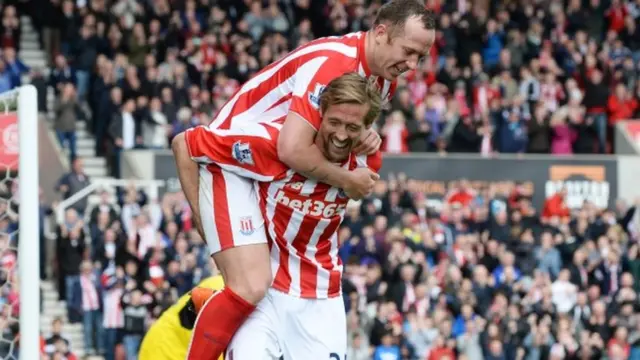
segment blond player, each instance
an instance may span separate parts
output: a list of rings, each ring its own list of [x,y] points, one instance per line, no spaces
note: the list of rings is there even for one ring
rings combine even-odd
[[[238,131],[259,124],[279,123],[282,133],[277,144],[277,158],[300,174],[343,190],[349,197],[358,198],[370,193],[378,176],[365,167],[353,171],[337,166],[326,159],[314,145],[314,140],[320,124],[319,99],[323,89],[332,80],[345,73],[356,72],[365,77],[376,79],[379,90],[386,101],[393,94],[395,86],[394,80],[404,72],[415,68],[422,57],[426,55],[435,38],[435,18],[419,0],[392,0],[382,6],[371,30],[346,35],[315,40],[295,50],[280,60],[266,67],[241,87],[237,93],[223,106],[209,127],[212,130]],[[183,142],[174,142],[173,146],[182,187],[197,219],[203,220],[196,224],[209,246],[213,257],[224,278],[226,286],[222,292],[206,304],[200,316],[217,319],[215,327],[206,320],[196,325],[188,358],[192,360],[211,360],[224,351],[236,330],[254,310],[276,275],[271,272],[263,219],[252,182],[224,168],[202,168],[188,157]],[[379,148],[380,140],[375,131],[364,130],[359,139],[362,146],[353,149],[360,154],[371,154]]]
[[[279,123],[271,124],[256,124],[241,131],[229,130],[212,130],[203,126],[189,130],[182,136],[191,157],[206,164],[207,168],[219,167],[256,181],[266,228],[271,242],[271,266],[274,278],[272,287],[254,312],[236,334],[228,349],[227,358],[235,360],[289,359],[343,359],[346,352],[346,323],[341,291],[342,264],[338,256],[337,230],[343,218],[345,208],[349,199],[340,189],[315,181],[293,171],[277,158],[277,140],[281,135]],[[378,116],[382,100],[375,85],[356,73],[349,73],[332,80],[320,96],[319,101],[322,120],[315,143],[328,160],[348,170],[365,167],[376,173],[381,165],[380,152],[370,156],[357,156],[353,151],[356,142]],[[202,312],[195,323],[206,321],[212,324],[217,320]],[[244,228],[247,233],[255,230],[249,223]]]

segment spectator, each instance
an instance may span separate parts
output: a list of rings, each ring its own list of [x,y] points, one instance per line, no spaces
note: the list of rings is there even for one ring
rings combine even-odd
[[[77,155],[76,134],[76,122],[82,111],[79,105],[75,88],[73,84],[68,83],[63,86],[61,95],[56,104],[54,109],[56,116],[55,125],[54,125],[60,145],[64,147],[65,143],[66,143],[69,149],[70,159],[70,163],[73,162]]]
[[[131,99],[126,100],[119,113],[114,114],[109,126],[109,134],[111,138],[111,161],[112,173],[114,177],[120,178],[120,164],[121,154],[123,150],[128,150],[133,149],[136,145],[142,142],[141,138],[139,134],[140,128],[133,115],[135,110],[135,101]]]
[[[528,153],[540,153],[544,154],[549,152],[551,143],[550,138],[551,134],[550,123],[550,115],[546,109],[542,104],[538,103],[533,113],[533,119],[529,122],[528,131]]]
[[[86,351],[89,355],[104,354],[104,344],[102,306],[100,280],[91,262],[85,261],[80,264],[80,285],[79,289],[81,293],[84,335],[84,343]]]
[[[148,314],[145,306],[142,302],[142,294],[140,290],[136,289],[130,293],[123,296],[124,330],[125,335],[123,341],[126,351],[128,360],[136,360],[139,347],[146,328],[146,323]]]
[[[63,281],[60,290],[60,299],[66,299],[69,318],[72,323],[80,322],[81,314],[77,311],[81,306],[81,299],[74,295],[76,287],[80,285],[80,267],[85,251],[84,228],[84,223],[72,207],[66,211],[64,224],[59,224],[57,238],[57,248],[58,270],[59,278]]]
[[[46,346],[45,347],[45,352],[50,355],[56,351],[56,343],[60,340],[64,342],[69,349],[70,344],[69,340],[62,333],[63,322],[62,318],[58,318],[53,319],[51,327],[52,328],[51,335],[47,338],[45,342]]]
[[[22,85],[22,76],[28,73],[30,69],[17,57],[16,52],[14,48],[9,47],[4,50],[4,58],[6,69],[10,76],[12,88],[18,87]]]
[[[74,69],[69,65],[65,56],[60,54],[55,57],[55,66],[52,70],[49,76],[49,86],[53,87],[54,91],[58,96],[62,91],[64,85],[69,83],[75,85],[77,82]]]
[[[624,84],[621,83],[616,86],[615,91],[608,99],[609,123],[612,126],[622,120],[630,118],[633,114],[638,106],[637,100],[634,97],[629,91]]]
[[[64,175],[60,178],[56,187],[57,192],[61,193],[63,200],[65,200],[86,187],[91,183],[88,177],[84,172],[81,158],[74,158],[71,163],[72,171]],[[87,198],[81,199],[71,206],[83,217],[87,204]]]
[[[562,262],[559,251],[554,247],[552,234],[548,232],[544,232],[541,237],[541,247],[536,252],[536,256],[538,264],[538,269],[547,274],[554,280],[559,274],[562,266]],[[568,278],[563,281],[568,281]]]

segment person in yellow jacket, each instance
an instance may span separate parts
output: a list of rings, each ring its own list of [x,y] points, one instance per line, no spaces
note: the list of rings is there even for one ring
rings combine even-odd
[[[138,357],[139,360],[185,360],[189,346],[193,327],[199,310],[202,306],[215,292],[223,289],[224,285],[222,276],[218,275],[204,279],[199,285],[183,296],[172,306],[164,312],[156,322],[152,325],[143,338]],[[222,355],[219,360],[223,360]]]

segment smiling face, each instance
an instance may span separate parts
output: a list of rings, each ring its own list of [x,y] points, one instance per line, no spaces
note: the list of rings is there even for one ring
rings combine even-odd
[[[410,17],[406,22],[403,29],[400,24],[393,27],[386,24],[380,24],[375,27],[374,32],[376,49],[373,53],[373,58],[370,62],[370,66],[374,74],[391,81],[407,71],[416,69],[420,62],[428,53],[435,40],[435,30],[425,28],[419,17]]]
[[[326,158],[332,162],[341,162],[347,159],[355,144],[366,128],[364,119],[369,111],[369,106],[353,103],[345,103],[329,106],[322,115],[322,122],[316,138],[316,144],[321,150]]]

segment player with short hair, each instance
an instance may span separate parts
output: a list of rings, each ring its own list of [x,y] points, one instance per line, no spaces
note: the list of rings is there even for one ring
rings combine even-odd
[[[214,130],[204,127],[193,128],[177,138],[189,152],[191,158],[205,164],[208,169],[219,166],[242,176],[258,181],[257,186],[271,249],[271,267],[275,275],[272,287],[245,324],[240,329],[229,346],[227,358],[236,360],[287,359],[342,359],[346,352],[346,322],[341,290],[342,264],[338,256],[337,230],[342,220],[349,199],[342,190],[306,177],[292,170],[278,159],[277,144],[280,134],[280,123],[270,124],[257,123],[239,130]],[[335,79],[328,84],[318,100],[322,118],[315,144],[328,160],[348,170],[365,167],[376,173],[381,165],[381,153],[359,156],[352,151],[358,139],[369,128],[380,112],[382,100],[376,85],[356,73],[349,73]],[[200,332],[197,324],[202,321],[215,322],[215,318],[201,315],[197,319],[193,338],[207,335],[206,331]]]
[[[396,78],[404,72],[415,68],[422,57],[426,55],[435,38],[435,18],[420,0],[392,0],[382,6],[371,30],[342,36],[318,39],[296,49],[280,60],[266,67],[245,83],[221,109],[209,127],[213,130],[239,131],[256,123],[279,124],[282,132],[277,145],[278,158],[296,172],[343,190],[351,198],[361,198],[372,191],[378,176],[365,167],[350,171],[329,162],[314,145],[314,138],[320,125],[319,98],[324,87],[333,79],[348,72],[357,72],[366,78],[375,78],[384,99],[388,100],[394,91]],[[236,330],[254,310],[257,303],[263,298],[273,279],[270,269],[269,256],[263,219],[252,182],[224,168],[202,167],[190,160],[178,163],[178,172],[185,195],[193,210],[197,228],[201,232],[226,283],[225,289],[206,304],[200,316],[216,319],[216,327],[209,326],[207,322],[197,322],[209,336],[193,338],[188,360],[213,360],[225,349]],[[370,154],[379,149],[380,139],[375,131],[369,129],[363,133],[360,143],[355,149],[359,154]],[[195,353],[201,348],[204,353]]]

